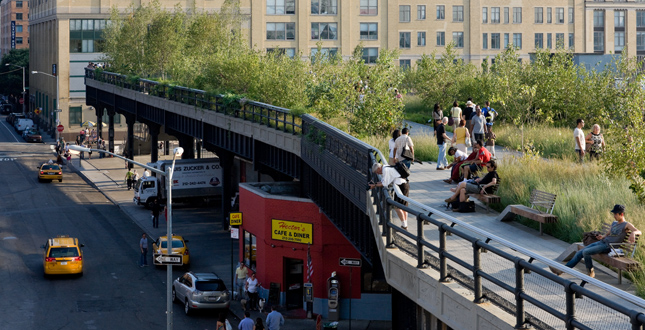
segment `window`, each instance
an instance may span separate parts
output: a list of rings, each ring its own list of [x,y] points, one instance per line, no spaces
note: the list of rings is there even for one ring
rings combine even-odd
[[[500,33],[491,33],[491,49],[500,49]]]
[[[516,24],[522,23],[522,8],[520,7],[514,7],[513,10],[513,23],[518,23]]]
[[[311,15],[336,15],[338,7],[338,0],[311,0]]]
[[[69,107],[69,124],[72,125],[81,124],[82,122],[82,107],[78,106],[80,107]]]
[[[362,58],[366,64],[371,64],[376,63],[376,61],[378,57],[378,48],[364,48],[363,50],[363,54]]]
[[[520,33],[513,33],[513,46],[517,47],[518,49],[522,49],[522,34]]]
[[[538,49],[543,48],[543,34],[541,33],[535,33],[535,48]]]
[[[509,33],[504,33],[504,42],[503,46],[505,49],[508,48],[510,41],[509,42],[510,37]]]
[[[604,32],[600,31],[594,31],[594,52],[604,52]]]
[[[271,53],[277,55],[285,55],[289,57],[290,58],[294,58],[296,53],[295,48],[267,48],[267,53]]]
[[[295,23],[266,23],[267,36],[267,40],[295,40]]]
[[[569,9],[568,7],[568,23],[570,24],[574,23],[574,8],[570,7]]]
[[[488,9],[487,7],[483,7],[482,10],[482,23],[488,23]]]
[[[509,7],[504,7],[504,23],[507,24],[509,23]]]
[[[564,8],[556,8],[556,23],[559,24],[564,24],[565,22],[564,12]]]
[[[420,20],[425,20],[426,18],[426,6],[424,5],[418,5],[417,8],[417,19]]]
[[[16,8],[23,8],[23,1],[16,1]]]
[[[435,45],[440,46],[445,46],[445,32],[441,31],[436,33],[437,44]]]
[[[637,47],[637,51],[640,52],[645,52],[645,31],[637,31],[636,35]]]
[[[569,33],[569,39],[568,44],[570,49],[573,49],[575,44],[574,43],[574,33]]]
[[[22,44],[23,44],[23,37],[15,37],[15,43],[19,45]]]
[[[322,56],[326,56],[333,57],[337,55],[338,49],[337,47],[328,47],[326,48],[324,47],[320,49],[320,53]],[[312,48],[311,51],[311,58],[313,62],[315,60],[317,55],[318,55],[318,48]]]
[[[564,48],[564,33],[556,33],[555,38],[555,44],[556,48]]]
[[[400,32],[399,35],[401,36],[399,37],[400,41],[399,43],[400,43],[399,47],[402,48],[410,48],[411,46],[411,33],[409,32]]]
[[[535,10],[535,23],[543,23],[543,8],[539,7],[536,7]]]
[[[16,20],[23,20],[23,13],[16,13]]]
[[[604,14],[605,12],[601,10],[595,10],[594,13],[594,20],[593,18],[594,24],[594,28],[604,28]]]
[[[410,22],[411,18],[411,6],[407,5],[400,5],[399,8],[399,18],[400,22]]]
[[[399,62],[400,67],[402,70],[406,70],[410,69],[411,65],[411,60],[409,59],[401,59]]]
[[[295,14],[295,0],[267,0],[267,15],[278,15],[291,14]]]
[[[376,23],[360,23],[360,39],[363,40],[377,40],[378,38],[378,24]]]
[[[551,49],[552,47],[552,33],[547,33],[546,40],[547,38],[547,49]]]
[[[255,270],[256,268],[257,251],[257,247],[256,236],[244,230],[244,262],[250,269]]]
[[[337,40],[337,23],[311,23],[312,31],[312,40]],[[288,23],[291,24],[296,24],[294,23]]]
[[[550,8],[547,8],[547,22],[548,24],[552,23],[552,8],[548,7]]]
[[[417,32],[417,46],[426,46],[426,32]]]
[[[444,20],[445,18],[445,6],[443,5],[437,5],[436,8],[436,19],[439,20]]]
[[[636,14],[636,27],[639,28],[645,28],[645,11],[637,11]],[[594,14],[595,16],[595,13]]]
[[[463,22],[464,20],[464,7],[462,6],[453,6],[453,21],[456,22]]]
[[[500,8],[498,7],[492,7],[491,10],[491,23],[494,23],[499,24],[500,22]]]
[[[360,0],[360,15],[377,15],[378,11],[378,0]]]
[[[488,49],[488,35],[487,33],[483,33],[482,38],[482,48],[484,49]]]
[[[101,52],[104,41],[102,37],[103,30],[106,24],[106,20],[78,19],[69,19],[70,31],[70,53],[80,53]]]
[[[625,32],[623,31],[616,31],[614,35],[614,51],[617,53],[622,52],[623,49],[625,45]]]
[[[15,28],[15,32],[23,32],[23,26],[21,25],[16,25]]]
[[[463,48],[464,46],[464,33],[462,32],[453,32],[453,41],[455,45],[455,47],[459,48]]]
[[[619,28],[624,28],[625,26],[625,11],[614,11],[614,27]]]

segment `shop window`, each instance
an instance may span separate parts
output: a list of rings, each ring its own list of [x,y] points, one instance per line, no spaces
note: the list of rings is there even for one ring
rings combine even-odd
[[[257,253],[256,248],[256,236],[250,233],[251,232],[244,231],[244,261],[247,266],[254,271],[256,270],[256,257]]]

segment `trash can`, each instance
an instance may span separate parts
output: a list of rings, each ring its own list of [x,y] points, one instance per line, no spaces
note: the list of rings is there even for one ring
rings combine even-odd
[[[338,322],[326,322],[328,323],[323,323],[323,330],[328,330],[337,329],[338,327]]]

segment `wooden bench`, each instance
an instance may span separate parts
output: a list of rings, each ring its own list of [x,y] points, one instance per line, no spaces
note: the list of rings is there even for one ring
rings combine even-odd
[[[539,222],[539,229],[540,235],[543,235],[542,223],[557,223],[558,217],[551,214],[555,205],[556,195],[534,189],[531,193],[529,202],[532,207],[528,207],[523,205],[508,205],[498,217],[497,219],[501,221],[510,221],[517,215]]]
[[[490,204],[496,203],[500,203],[502,201],[501,200],[500,196],[496,195],[497,192],[499,188],[499,184],[496,184],[491,187],[491,193],[482,195],[483,194],[468,194],[465,196],[469,197],[471,196],[478,199],[480,201],[485,204],[487,212],[488,214],[490,211]]]
[[[617,243],[611,244],[612,251],[617,255],[611,256],[608,254],[598,254],[592,255],[593,259],[604,264],[616,269],[618,272],[618,283],[622,285],[622,271],[635,271],[640,269],[640,263],[633,259],[640,235],[635,236],[635,243],[630,243],[627,241],[629,237],[629,232],[626,237],[626,241],[622,243]],[[568,249],[557,259],[565,262],[570,260],[577,251],[581,250],[586,246],[581,242],[571,244],[573,248]],[[602,225],[604,233],[608,232],[611,225],[606,223]],[[618,249],[622,250],[622,256],[618,255]]]

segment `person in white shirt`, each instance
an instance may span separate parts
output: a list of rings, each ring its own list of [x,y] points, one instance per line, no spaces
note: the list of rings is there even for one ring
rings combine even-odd
[[[258,289],[260,285],[260,283],[256,277],[256,273],[254,271],[247,280],[246,283],[246,289],[248,293],[249,297],[249,304],[250,306],[249,310],[258,310],[257,306],[258,298]]]
[[[414,145],[412,141],[409,137],[409,130],[407,127],[402,129],[401,133],[402,135],[395,140],[395,148],[394,150],[395,162],[401,161],[409,168],[410,168],[412,160],[406,159],[402,157],[402,153],[404,149],[408,148],[411,152],[414,159]]]
[[[370,190],[376,187],[386,187],[392,184],[398,185],[403,194],[407,197],[409,196],[409,184],[408,180],[402,178],[396,169],[392,166],[384,166],[379,163],[375,163],[372,167],[372,172],[381,175],[382,181],[375,184],[370,182],[369,186]],[[408,219],[408,212],[398,208],[394,209],[402,223],[401,227],[406,230],[408,226],[407,217]],[[407,206],[408,202],[395,195],[395,201],[404,205]]]
[[[584,160],[585,152],[586,148],[586,144],[584,132],[583,133],[582,129],[584,126],[584,120],[582,119],[577,119],[577,126],[574,130],[574,134],[575,150],[579,157],[579,161],[581,164]]]

